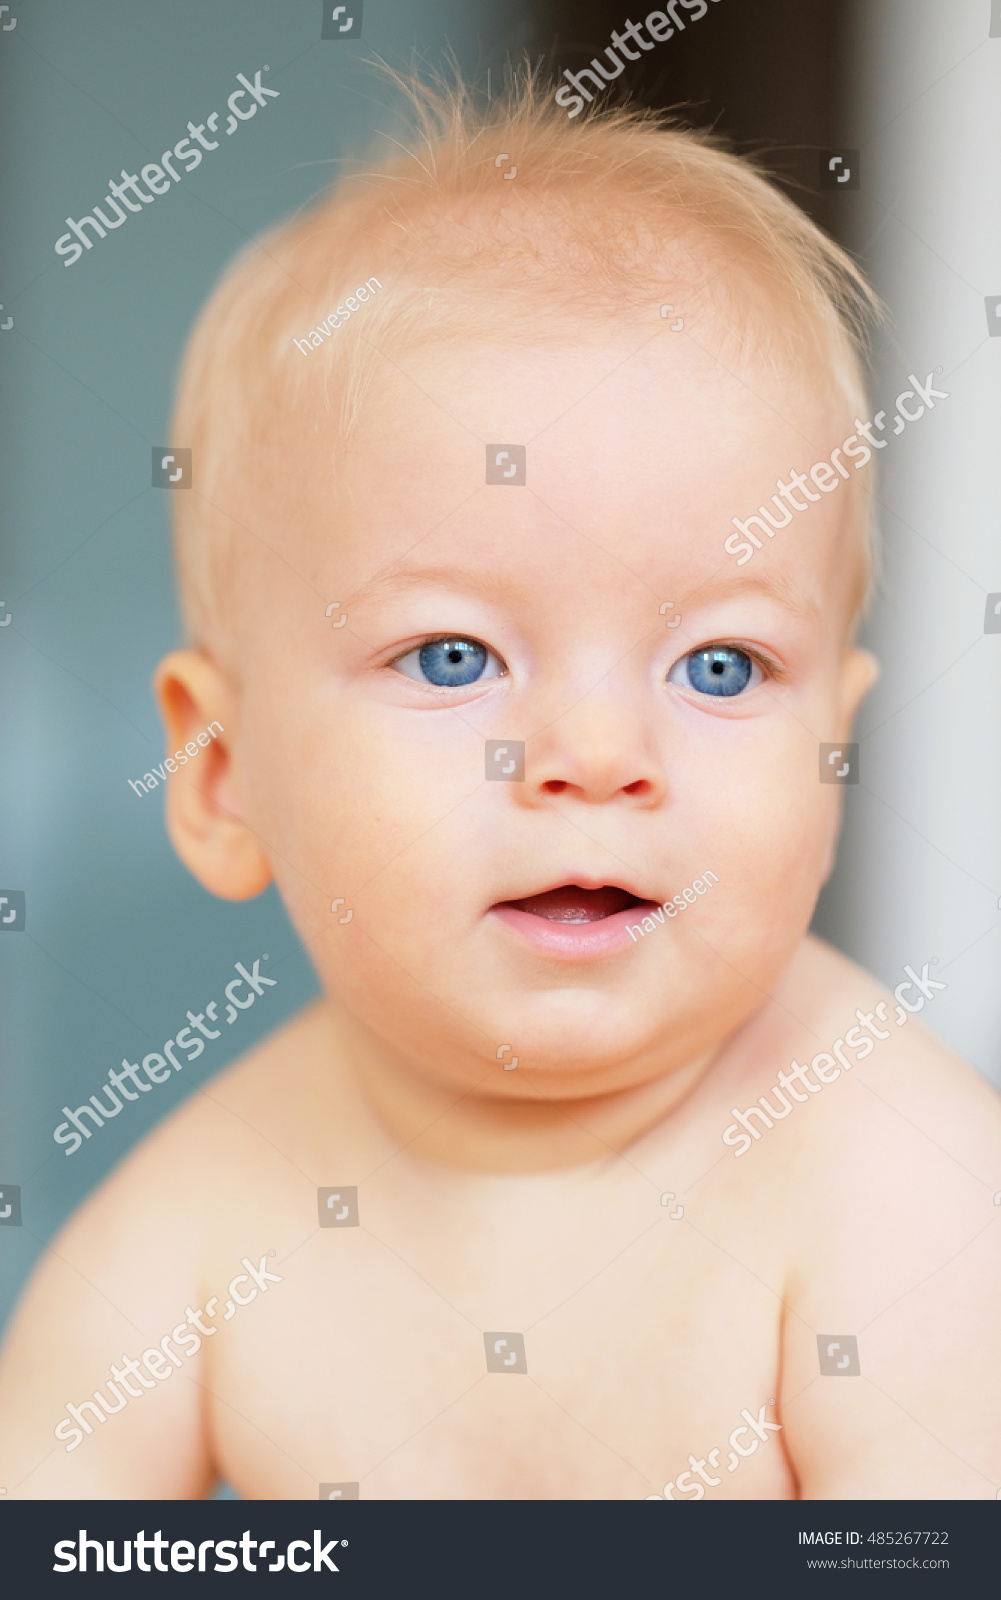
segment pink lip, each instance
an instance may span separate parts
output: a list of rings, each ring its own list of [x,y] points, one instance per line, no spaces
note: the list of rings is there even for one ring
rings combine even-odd
[[[612,953],[636,942],[627,931],[628,925],[640,923],[653,904],[645,902],[597,920],[582,922],[569,922],[553,920],[503,904],[492,906],[488,914],[497,918],[516,935],[541,952],[557,959],[578,960],[594,959]]]

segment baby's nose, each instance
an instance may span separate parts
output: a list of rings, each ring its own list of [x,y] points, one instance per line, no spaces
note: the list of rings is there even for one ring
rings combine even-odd
[[[612,697],[589,696],[526,742],[525,788],[543,798],[569,794],[588,803],[604,803],[616,798],[647,806],[658,804],[667,792],[664,771],[650,732],[649,720]]]

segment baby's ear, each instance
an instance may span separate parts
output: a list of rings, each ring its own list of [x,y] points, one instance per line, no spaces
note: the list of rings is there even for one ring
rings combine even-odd
[[[855,646],[846,652],[842,666],[840,719],[839,738],[846,738],[860,702],[874,685],[880,674],[879,661],[867,650]]]
[[[225,675],[205,654],[192,650],[180,650],[167,655],[156,670],[154,685],[167,731],[169,759],[174,767],[167,786],[166,815],[168,834],[179,857],[206,889],[224,899],[241,900],[260,894],[271,880],[271,868],[258,838],[244,820],[233,768],[232,737],[236,730],[235,699]]]

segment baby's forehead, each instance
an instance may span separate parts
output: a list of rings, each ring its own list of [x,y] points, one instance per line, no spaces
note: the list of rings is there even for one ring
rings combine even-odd
[[[786,361],[779,364],[749,344],[740,349],[730,333],[693,320],[694,335],[667,332],[659,318],[553,326],[544,342],[485,337],[403,351],[374,377],[355,430],[338,453],[340,485],[353,496],[397,497],[400,491],[422,495],[432,480],[466,494],[478,487],[526,489],[530,498],[548,489],[576,498],[583,483],[597,506],[629,484],[637,492],[648,489],[677,501],[718,485],[743,499],[764,470],[785,470],[800,457],[812,461],[842,438],[852,410],[828,374]],[[505,495],[504,510],[513,511],[518,496]]]
[[[545,348],[513,340],[479,339],[413,351],[380,375],[334,475],[338,514],[315,527],[312,549],[324,548],[341,581],[363,591],[386,571],[395,582],[378,593],[400,593],[399,574],[408,572],[414,586],[448,588],[450,562],[479,584],[513,592],[512,571],[530,583],[604,586],[611,599],[638,583],[650,589],[695,591],[715,569],[733,570],[722,546],[735,516],[746,516],[800,460],[807,466],[844,438],[845,402],[820,384],[746,352],[741,360],[721,361],[711,345],[630,322],[573,329],[574,337],[551,337]],[[809,547],[793,540],[766,555],[781,588],[803,564],[806,590],[825,584],[827,534],[845,536],[846,496],[837,507],[818,506]]]

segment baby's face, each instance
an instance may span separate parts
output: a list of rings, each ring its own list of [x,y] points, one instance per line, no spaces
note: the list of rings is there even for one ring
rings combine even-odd
[[[819,782],[819,742],[843,739],[868,675],[867,660],[844,645],[859,552],[846,523],[849,487],[820,499],[739,569],[722,541],[794,469],[805,471],[851,431],[842,414],[748,359],[729,371],[691,338],[662,324],[594,342],[582,337],[545,351],[477,344],[382,364],[330,496],[286,549],[315,592],[276,561],[242,680],[235,778],[246,818],[266,843],[281,892],[325,983],[366,1025],[445,1081],[528,1094],[527,1074],[549,1095],[580,1095],[638,1083],[706,1049],[760,1005],[806,929],[836,838],[840,788]],[[528,473],[485,484],[485,459],[507,448],[506,474],[526,450]],[[685,908],[629,934],[657,904],[678,896]],[[321,483],[313,444],[293,470]],[[329,622],[314,592],[340,601]],[[708,871],[709,892],[683,896]]]

